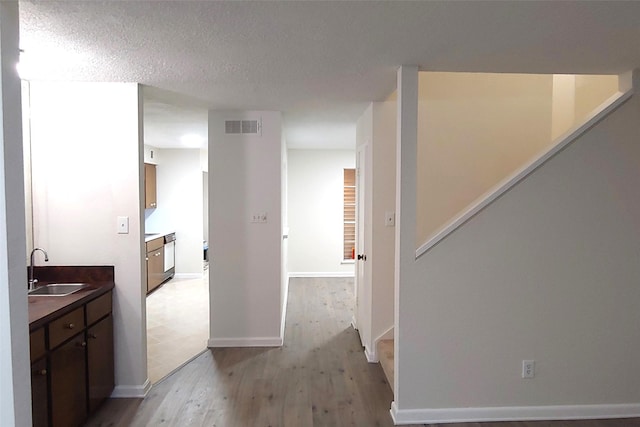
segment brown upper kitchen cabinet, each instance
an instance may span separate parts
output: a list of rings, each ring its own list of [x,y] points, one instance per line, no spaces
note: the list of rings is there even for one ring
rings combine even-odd
[[[145,179],[145,209],[153,208],[157,207],[156,175],[156,165],[152,164],[144,163]]]

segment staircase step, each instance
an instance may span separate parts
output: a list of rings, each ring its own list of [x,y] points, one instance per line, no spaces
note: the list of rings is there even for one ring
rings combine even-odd
[[[394,339],[389,339],[387,340],[380,340],[377,345],[378,356],[382,367],[392,391],[394,387]]]

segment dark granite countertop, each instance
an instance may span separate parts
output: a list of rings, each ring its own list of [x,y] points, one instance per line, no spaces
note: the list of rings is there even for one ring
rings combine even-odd
[[[113,289],[115,285],[113,266],[43,266],[34,268],[34,275],[38,280],[38,285],[44,285],[52,283],[85,283],[90,286],[67,296],[28,296],[28,303],[30,332],[37,329],[54,319],[73,310]]]

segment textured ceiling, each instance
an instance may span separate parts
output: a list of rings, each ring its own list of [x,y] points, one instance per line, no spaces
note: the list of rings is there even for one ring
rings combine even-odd
[[[281,110],[284,114],[286,139],[291,147],[316,146],[336,147],[354,144],[355,122],[368,102],[384,99],[395,87],[395,71],[400,64],[417,64],[424,70],[547,73],[576,73],[617,74],[640,66],[640,2],[590,1],[575,2],[391,1],[387,2],[349,1],[240,2],[230,1],[48,1],[20,1],[21,47],[35,67],[30,79],[139,82],[160,89],[149,97],[150,115],[160,123],[163,109],[173,115],[185,114],[175,122],[199,122],[205,108]],[[170,125],[157,133],[169,132]]]

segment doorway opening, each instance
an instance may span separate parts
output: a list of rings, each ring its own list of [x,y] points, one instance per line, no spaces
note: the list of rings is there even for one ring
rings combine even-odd
[[[150,164],[155,171],[155,182],[151,182],[145,173],[145,205],[144,226],[147,249],[147,281],[151,276],[155,252],[149,252],[149,244],[158,236],[174,235],[176,240],[160,249],[157,257],[174,258],[164,263],[165,275],[157,287],[149,288],[146,296],[147,370],[150,383],[156,384],[205,350],[209,336],[208,206],[208,122],[206,109],[167,103],[164,97],[152,89],[144,87],[144,156],[145,170]],[[166,274],[167,267],[173,268],[174,275],[168,279]],[[155,200],[147,201],[149,192],[155,194]]]

